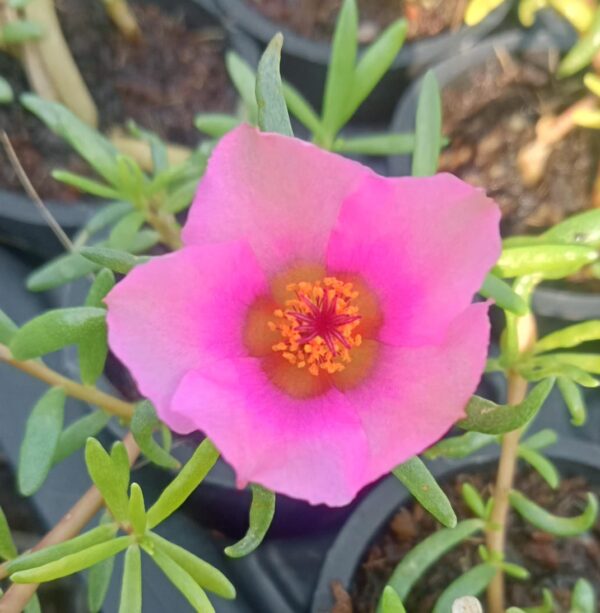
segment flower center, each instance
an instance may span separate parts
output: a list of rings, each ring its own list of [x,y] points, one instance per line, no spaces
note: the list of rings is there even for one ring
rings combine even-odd
[[[334,277],[327,277],[313,283],[306,282],[292,283],[286,286],[287,291],[293,293],[295,297],[285,302],[285,309],[275,309],[274,314],[276,321],[269,321],[269,329],[281,333],[281,341],[272,346],[273,351],[278,352],[290,363],[300,368],[307,368],[312,375],[317,376],[322,369],[330,374],[342,371],[351,360],[351,349],[360,345],[362,341],[361,335],[354,332],[361,318],[354,303],[359,293],[353,289],[352,283],[340,281]]]

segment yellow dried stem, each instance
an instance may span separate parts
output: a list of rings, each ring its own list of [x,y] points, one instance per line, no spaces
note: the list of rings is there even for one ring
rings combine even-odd
[[[126,0],[104,0],[106,10],[109,17],[125,38],[133,42],[137,42],[141,40],[142,36],[141,30],[137,20],[133,12],[129,6]]]
[[[72,56],[68,46],[64,38],[56,12],[53,0],[35,0],[27,5],[24,9],[25,17],[29,20],[39,23],[43,29],[44,35],[40,40],[26,44],[25,47],[35,49],[56,92],[59,100],[81,119],[91,126],[96,127],[98,122],[98,113],[93,100]]]

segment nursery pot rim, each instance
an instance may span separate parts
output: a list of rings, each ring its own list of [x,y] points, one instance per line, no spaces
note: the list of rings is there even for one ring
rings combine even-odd
[[[220,9],[224,18],[224,24],[237,27],[257,39],[266,46],[276,31],[284,35],[284,53],[296,56],[306,61],[327,66],[330,58],[331,43],[326,41],[313,40],[295,32],[285,24],[278,23],[265,16],[257,9],[252,7],[243,0],[220,0]],[[482,22],[470,27],[463,24],[456,31],[444,31],[434,36],[406,42],[393,61],[390,70],[422,65],[435,60],[452,41],[460,41],[460,45],[470,45],[500,25],[510,10],[509,3],[504,2],[490,13]]]
[[[322,564],[310,609],[311,613],[324,613],[330,610],[333,603],[330,586],[332,581],[339,581],[345,589],[349,589],[362,559],[367,549],[378,537],[398,510],[413,500],[408,491],[393,475],[389,475],[380,483],[360,502],[337,535]],[[561,464],[582,466],[600,475],[600,445],[564,437],[547,450],[547,454],[551,459]],[[495,448],[482,451],[460,460],[439,459],[427,463],[436,480],[443,482],[462,472],[476,472],[492,462],[499,457],[499,450]]]

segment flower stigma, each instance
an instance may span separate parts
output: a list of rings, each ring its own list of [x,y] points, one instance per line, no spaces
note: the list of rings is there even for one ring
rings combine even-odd
[[[275,321],[269,321],[269,329],[281,333],[281,341],[272,346],[273,351],[278,352],[291,364],[301,368],[307,368],[312,375],[318,376],[321,370],[331,374],[343,371],[352,358],[351,348],[361,346],[362,338],[355,330],[360,323],[361,316],[355,302],[359,294],[353,287],[352,283],[342,281],[334,277],[326,277],[320,281],[292,283],[286,286],[287,291],[293,294],[293,298],[286,300],[284,307],[274,310]]]

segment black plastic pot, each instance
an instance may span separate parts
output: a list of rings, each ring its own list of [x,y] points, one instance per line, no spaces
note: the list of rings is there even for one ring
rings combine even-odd
[[[299,89],[302,93],[316,108],[320,109],[331,48],[328,42],[314,41],[303,37],[281,25],[273,22],[242,0],[219,0],[218,5],[223,14],[225,26],[231,31],[234,42],[239,32],[255,41],[263,49],[278,30],[285,35],[281,66],[283,76]],[[463,26],[456,32],[446,33],[430,38],[405,44],[389,71],[361,107],[356,116],[356,121],[368,123],[384,123],[388,121],[399,92],[418,74],[441,58],[452,56],[468,48],[500,26],[509,11],[510,3],[505,1],[481,23],[471,28]]]
[[[572,41],[572,35],[566,30],[547,30],[542,27],[537,27],[527,31],[515,30],[491,38],[481,43],[458,57],[441,62],[433,68],[441,90],[460,79],[465,73],[478,67],[496,55],[497,50],[503,50],[511,54],[529,54],[537,56],[551,55],[568,48]],[[536,290],[533,303],[535,312],[542,318],[542,332],[555,329],[561,321],[579,321],[600,318],[600,295],[544,286]],[[422,81],[417,81],[406,91],[395,110],[390,128],[391,132],[411,132],[414,128],[417,104]],[[391,176],[402,176],[410,174],[411,155],[390,157],[388,163]]]
[[[314,595],[310,613],[329,613],[334,603],[331,590],[331,583],[338,580],[345,589],[349,590],[361,561],[370,546],[385,529],[393,515],[403,506],[410,504],[412,498],[393,476],[384,481],[365,498],[338,534],[324,561]],[[600,446],[566,439],[549,450],[548,456],[557,464],[562,476],[582,476],[591,484],[600,484]],[[451,462],[442,460],[430,463],[430,468],[438,481],[443,482],[462,472],[476,472],[491,466],[498,451],[494,453],[481,453],[464,460]]]

